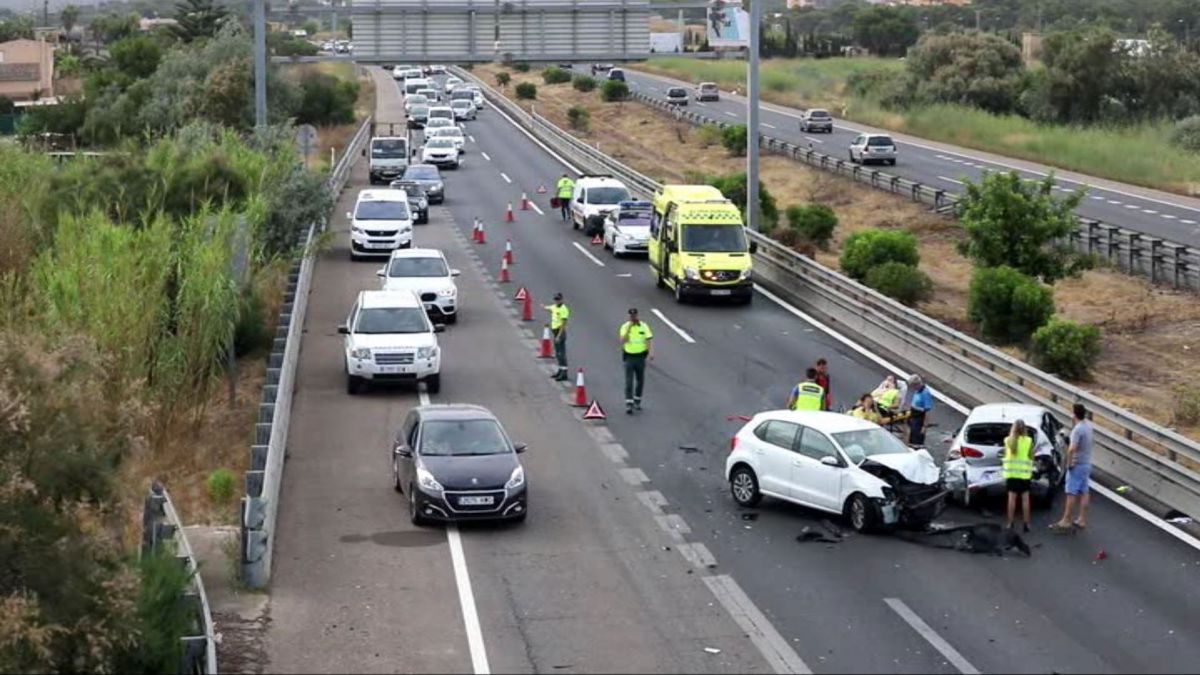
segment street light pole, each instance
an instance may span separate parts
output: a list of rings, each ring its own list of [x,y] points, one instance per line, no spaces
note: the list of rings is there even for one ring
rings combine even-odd
[[[760,232],[759,165],[759,91],[760,87],[759,74],[760,28],[762,13],[762,0],[753,0],[750,4],[750,23],[747,100],[748,111],[747,142],[747,205],[748,225],[752,231]]]
[[[265,0],[254,0],[254,65],[255,87],[255,122],[256,128],[260,133],[267,127],[266,60],[266,33]]]

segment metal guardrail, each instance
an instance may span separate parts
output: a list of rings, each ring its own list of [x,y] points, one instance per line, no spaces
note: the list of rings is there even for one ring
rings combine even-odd
[[[1097,431],[1096,467],[1117,476],[1134,488],[1188,514],[1200,515],[1200,473],[1186,464],[1200,468],[1200,444],[1037,369],[930,318],[805,257],[760,234],[747,232],[760,245],[754,258],[756,282],[904,362],[936,384],[962,394],[971,405],[994,401],[1020,401],[1044,406],[1068,418],[1073,402],[1083,402],[1094,414]],[[526,111],[472,75],[460,70],[458,76],[476,81],[487,98],[544,143],[584,170],[613,175],[647,198],[661,187],[657,182],[594,149],[531,110]]]
[[[255,432],[255,441],[251,448],[251,469],[245,473],[245,495],[242,500],[241,525],[241,580],[251,588],[266,587],[271,575],[273,547],[295,379],[314,261],[312,244],[326,224],[312,223],[299,237],[300,257],[293,263],[280,313],[272,349],[268,357],[268,367]],[[372,120],[369,116],[359,128],[331,172],[326,184],[334,196],[338,195],[348,180],[354,163],[370,136]]]
[[[1181,244],[1094,219],[1078,217],[1079,227],[1071,236],[1071,245],[1082,252],[1102,258],[1118,269],[1130,274],[1145,276],[1155,283],[1169,283],[1176,288],[1200,289],[1200,250]],[[847,158],[839,158],[816,151],[812,147],[799,145],[760,133],[760,144],[767,152],[786,157],[814,168],[848,178],[881,190],[904,196],[915,202],[928,205],[940,213],[953,214],[958,210],[959,198],[948,191],[849,162]],[[736,124],[708,117],[696,111],[684,110],[661,99],[641,92],[631,92],[631,98],[682,121],[697,125],[712,125],[723,129]]]
[[[141,553],[159,552],[164,545],[171,544],[170,553],[179,560],[189,575],[189,589],[182,600],[191,607],[195,616],[191,634],[182,637],[184,651],[178,672],[182,675],[215,675],[218,671],[217,663],[215,631],[210,608],[197,561],[184,534],[182,523],[164,486],[157,481],[152,484],[144,503]]]

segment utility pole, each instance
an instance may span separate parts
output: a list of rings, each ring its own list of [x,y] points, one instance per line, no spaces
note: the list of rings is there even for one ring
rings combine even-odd
[[[255,118],[256,130],[260,132],[264,131],[267,125],[267,103],[266,80],[267,73],[266,56],[266,33],[265,0],[254,0],[254,63],[255,85]]]
[[[747,203],[748,225],[752,231],[760,232],[759,167],[759,97],[760,83],[759,76],[762,0],[753,0],[750,4],[750,19],[749,54],[747,98],[748,113],[747,142]]]

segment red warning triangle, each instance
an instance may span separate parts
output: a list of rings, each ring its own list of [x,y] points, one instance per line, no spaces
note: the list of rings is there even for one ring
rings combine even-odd
[[[525,287],[523,286],[519,288],[514,296],[514,300],[519,301],[523,301],[528,297],[528,293]]]
[[[593,399],[590,404],[582,419],[586,420],[599,419],[606,419],[606,415],[597,400]]]
[[[603,245],[603,240],[600,234],[595,234],[591,241],[591,245]]]
[[[546,193],[547,191],[546,187],[543,183],[541,186],[540,184],[537,190],[537,193],[542,194]]]

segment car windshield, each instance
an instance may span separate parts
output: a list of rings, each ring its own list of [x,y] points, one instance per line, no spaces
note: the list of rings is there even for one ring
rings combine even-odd
[[[413,94],[408,96],[407,101],[412,105],[422,105],[428,103],[428,97],[422,94]]]
[[[453,102],[463,100],[469,101],[473,99],[474,93],[473,91],[462,89],[457,89],[451,94]]]
[[[444,260],[437,257],[407,257],[392,259],[388,271],[388,277],[447,277],[449,273]]]
[[[621,187],[599,187],[586,189],[586,203],[590,204],[605,205],[615,205],[623,201],[629,200],[630,196],[627,189]]]
[[[417,89],[417,93],[431,100],[436,98],[436,91],[432,89],[427,88]]]
[[[747,250],[747,244],[743,228],[737,225],[691,225],[684,227],[682,241],[684,250],[688,252],[743,252]]]
[[[433,181],[440,180],[440,173],[436,167],[428,166],[411,166],[404,172],[404,178],[412,180],[422,180]]]
[[[426,105],[419,104],[412,107],[410,114],[415,117],[423,117],[428,115],[429,109],[430,108]]]
[[[713,84],[702,84],[700,88],[703,91],[713,91],[717,90],[717,85]]]
[[[405,141],[396,139],[397,140],[377,140],[372,143],[372,157],[385,159],[406,158],[406,145]]]
[[[400,201],[365,201],[358,204],[355,216],[355,220],[405,220],[409,219],[408,203]]]
[[[419,454],[427,456],[474,456],[508,454],[513,451],[498,423],[493,420],[477,419],[475,420],[433,420],[425,423],[420,430]]]
[[[892,146],[894,144],[891,138],[884,136],[876,136],[868,139],[867,145],[877,147]]]
[[[423,308],[368,308],[359,312],[354,330],[355,334],[408,334],[429,332],[428,320]]]
[[[687,96],[686,90],[679,88],[673,88],[668,90],[668,96]]]
[[[435,149],[452,148],[456,147],[452,139],[439,137],[431,138],[426,144],[426,147]]]
[[[815,119],[825,119],[830,118],[830,114],[824,110],[810,110],[809,113],[809,117]]]
[[[453,122],[449,118],[443,117],[433,117],[428,120],[427,128],[434,129],[441,127],[446,127],[453,126]]]
[[[435,119],[450,119],[452,116],[452,112],[450,109],[442,108],[436,109],[430,109],[430,115]]]
[[[451,105],[452,108],[473,108],[474,105],[471,99],[472,97],[468,96],[465,100],[462,99],[454,100]]]
[[[451,140],[463,138],[463,133],[461,129],[452,126],[448,127],[435,128],[433,131],[435,138],[450,138]]]
[[[649,210],[641,211],[628,211],[622,210],[618,215],[618,225],[624,227],[641,227],[639,226],[649,227],[651,222],[651,213]]]
[[[418,201],[425,197],[425,191],[419,184],[413,181],[396,181],[389,186],[394,189],[399,189],[405,191],[410,202]]]
[[[837,433],[831,434],[852,462],[859,464],[867,458],[882,455],[904,454],[911,452],[909,448],[892,434],[882,428],[875,428]]]

